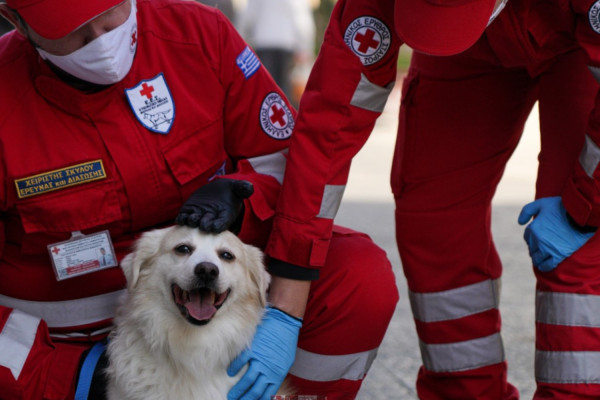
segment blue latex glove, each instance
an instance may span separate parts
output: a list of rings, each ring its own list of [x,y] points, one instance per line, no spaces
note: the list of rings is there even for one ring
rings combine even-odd
[[[529,248],[529,253],[535,267],[544,272],[552,270],[566,258],[570,256],[583,245],[593,236],[594,232],[584,232],[569,219],[560,197],[549,197],[539,199],[524,206],[518,218],[519,224],[525,225],[532,217],[536,218],[525,228],[524,238]]]
[[[266,312],[258,328],[250,348],[243,351],[230,365],[227,371],[229,376],[235,376],[245,364],[249,363],[248,369],[240,380],[232,387],[227,396],[228,400],[254,400],[261,399],[270,400],[282,383],[294,361],[300,327],[302,326],[302,320],[293,317],[273,307],[267,307]]]

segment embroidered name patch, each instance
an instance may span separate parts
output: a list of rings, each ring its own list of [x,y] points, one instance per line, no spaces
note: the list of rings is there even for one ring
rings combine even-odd
[[[597,1],[593,4],[588,12],[588,17],[591,28],[598,34],[600,34],[600,0],[598,1]]]
[[[19,198],[24,198],[49,192],[106,178],[106,173],[101,160],[95,160],[89,162],[67,167],[20,179],[14,181],[17,189],[17,194]]]
[[[246,47],[240,54],[236,59],[236,63],[243,73],[246,79],[250,78],[260,67],[261,64],[258,58],[250,48]]]
[[[380,20],[376,18],[368,16],[358,17],[348,25],[344,35],[344,41],[361,60],[364,66],[372,65],[382,59],[389,50],[391,41],[391,36],[389,28]]]
[[[275,92],[270,92],[265,98],[261,106],[260,115],[260,123],[264,132],[271,137],[278,140],[283,140],[287,139],[291,136],[294,126],[294,121],[292,113],[281,96]]]

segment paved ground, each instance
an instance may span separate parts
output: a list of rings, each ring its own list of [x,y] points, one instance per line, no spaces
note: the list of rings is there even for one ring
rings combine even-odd
[[[354,160],[349,183],[336,222],[369,233],[380,246],[386,250],[394,268],[401,298],[377,358],[359,393],[359,400],[396,399],[406,400],[417,399],[414,384],[417,370],[420,365],[420,356],[406,292],[406,285],[395,244],[393,222],[394,205],[388,182],[397,121],[400,88],[396,87],[368,142]],[[503,335],[509,368],[509,380],[520,390],[522,399],[531,399],[534,390],[533,371],[534,331],[534,277],[530,267],[526,246],[522,238],[523,229],[515,222],[521,207],[533,198],[533,184],[537,163],[536,158],[539,147],[537,131],[537,113],[533,112],[524,136],[509,164],[494,200],[493,229],[497,247],[504,265],[501,305],[503,320]]]

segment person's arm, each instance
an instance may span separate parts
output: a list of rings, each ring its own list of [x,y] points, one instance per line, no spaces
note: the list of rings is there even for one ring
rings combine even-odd
[[[311,281],[303,281],[274,276],[272,278],[269,294],[269,303],[285,312],[298,318],[303,318],[305,313],[311,284]]]
[[[352,158],[366,142],[395,82],[398,50],[401,42],[393,30],[393,2],[381,1],[347,0],[336,4],[320,51],[301,100],[289,154],[282,192],[278,202],[276,215],[266,252],[279,263],[269,270],[275,275],[290,278],[303,279],[292,266],[286,269],[285,264],[310,269],[304,279],[313,279],[325,261],[334,219],[346,185]]]
[[[575,166],[574,171],[563,192],[562,199],[567,212],[579,226],[600,227],[600,91],[594,104],[590,106],[591,111],[583,149]],[[600,22],[597,16],[600,9],[596,13],[592,12],[594,8],[598,10],[598,5],[592,0],[572,0],[572,7],[576,15],[576,36],[579,44],[585,51],[588,57],[588,66],[590,71],[599,83],[600,81]]]
[[[550,271],[557,267],[564,260],[582,247],[594,234],[600,222],[600,93],[599,91],[594,104],[590,104],[591,111],[583,149],[563,192],[561,197],[550,197],[538,199],[522,208],[518,221],[522,225],[528,224],[524,235],[534,267],[543,272]],[[571,4],[575,20],[575,33],[577,40],[588,56],[588,68],[599,83],[600,81],[600,21],[597,17],[600,8],[593,0],[572,0]],[[598,12],[593,13],[595,7]]]

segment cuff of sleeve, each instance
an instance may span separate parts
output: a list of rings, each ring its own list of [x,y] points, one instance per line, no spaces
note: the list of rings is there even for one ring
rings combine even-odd
[[[284,278],[297,280],[310,281],[317,280],[319,277],[319,270],[310,268],[302,267],[291,264],[275,259],[270,259],[268,266],[268,271],[273,275]]]

